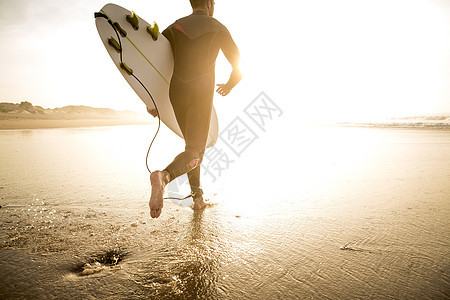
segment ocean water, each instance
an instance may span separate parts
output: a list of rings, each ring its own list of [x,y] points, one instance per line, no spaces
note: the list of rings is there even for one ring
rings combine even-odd
[[[154,133],[154,125],[111,127],[0,131],[0,299],[7,299],[247,299],[450,299],[450,131],[406,129],[339,127],[306,127],[299,129],[295,141],[289,142],[281,135],[267,132],[216,178],[205,178],[204,189],[214,206],[200,212],[191,211],[190,201],[166,200],[160,219],[150,219],[148,207],[150,188],[145,156],[149,142]],[[151,169],[162,168],[183,148],[182,141],[163,130],[152,149],[149,162]],[[181,186],[170,186],[169,192],[184,192]]]
[[[343,123],[343,125],[348,126],[360,126],[364,127],[385,128],[406,128],[423,129],[446,130],[450,130],[450,116],[446,114],[441,115],[427,116],[419,116],[405,117],[393,118],[382,120],[378,119],[371,122],[361,122],[357,123],[351,122]]]

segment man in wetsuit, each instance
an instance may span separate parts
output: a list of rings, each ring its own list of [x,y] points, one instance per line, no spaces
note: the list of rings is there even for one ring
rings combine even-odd
[[[225,84],[218,84],[217,92],[225,97],[241,79],[242,75],[239,69],[239,51],[226,27],[212,17],[214,12],[214,0],[190,0],[193,10],[192,14],[178,20],[161,33],[170,41],[174,57],[174,72],[170,84],[169,97],[186,144],[185,151],[180,154],[162,171],[155,171],[150,176],[152,191],[149,205],[151,217],[156,218],[160,216],[162,210],[165,185],[181,175],[187,173],[194,201],[194,209],[202,209],[208,204],[203,201],[203,192],[200,186],[200,166],[205,149],[208,136],[213,100],[215,80],[215,62],[220,48],[233,68],[229,81]],[[148,111],[154,116],[156,111]]]

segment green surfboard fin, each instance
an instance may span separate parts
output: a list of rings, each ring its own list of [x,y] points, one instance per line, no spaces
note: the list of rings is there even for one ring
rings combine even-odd
[[[126,19],[132,26],[134,30],[138,30],[139,28],[139,21],[138,17],[133,10],[132,12],[131,10],[131,15],[128,15],[127,14]]]
[[[151,26],[147,26],[147,31],[152,37],[155,42],[158,38],[159,32],[159,28],[156,22],[154,22]]]
[[[118,22],[114,22],[113,25],[113,26],[119,33],[122,37],[126,37],[127,36],[127,32],[122,28],[121,27],[119,23]]]
[[[111,46],[119,53],[121,52],[121,48],[118,42],[112,37],[111,36],[108,40],[108,44]]]
[[[124,70],[125,70],[128,75],[132,75],[133,74],[133,70],[124,63],[122,62],[120,65],[120,67]]]

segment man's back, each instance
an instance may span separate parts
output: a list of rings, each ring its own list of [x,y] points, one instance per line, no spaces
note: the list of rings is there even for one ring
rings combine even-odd
[[[220,48],[229,60],[238,62],[239,52],[226,27],[212,17],[201,11],[197,11],[192,14],[177,21],[164,30],[163,34],[171,42],[174,58],[174,75],[183,80],[188,81],[208,74],[214,78],[214,70],[215,62]]]

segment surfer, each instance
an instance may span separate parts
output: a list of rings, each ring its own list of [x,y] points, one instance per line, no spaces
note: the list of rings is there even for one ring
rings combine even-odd
[[[215,77],[215,62],[220,48],[233,68],[228,82],[224,84],[217,84],[216,92],[223,96],[227,96],[242,77],[239,67],[239,51],[226,27],[212,17],[214,12],[214,0],[190,0],[193,11],[191,15],[179,19],[163,31],[163,35],[170,41],[174,57],[174,71],[170,84],[169,96],[179,126],[185,140],[185,151],[178,155],[164,170],[153,172],[150,177],[152,191],[149,204],[151,217],[156,218],[160,216],[163,207],[163,203],[165,186],[171,181],[183,174],[187,173],[194,202],[193,210],[202,209],[208,205],[203,198],[203,192],[200,186],[200,166],[205,149],[209,130],[213,100]],[[150,110],[149,113],[156,117],[156,110]]]

